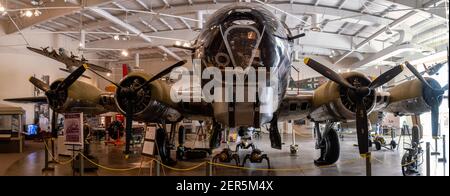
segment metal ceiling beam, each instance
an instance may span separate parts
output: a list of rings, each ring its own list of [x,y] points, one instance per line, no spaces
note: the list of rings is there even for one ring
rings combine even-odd
[[[413,44],[403,44],[401,45],[393,45],[367,57],[362,60],[355,63],[350,66],[352,68],[357,68],[363,66],[367,67],[368,66],[375,65],[381,61],[382,61],[391,57],[393,57],[407,51],[417,52],[421,53],[420,52],[425,49],[417,45]]]
[[[149,10],[149,7],[147,5],[147,3],[146,5],[143,1],[142,3],[142,0],[136,0],[137,3],[147,10]]]
[[[171,30],[173,31],[174,29],[169,23],[168,25],[168,21],[167,23],[163,18],[159,18],[159,20]]]
[[[167,0],[162,0],[165,5],[165,6],[170,7],[171,7]]]
[[[335,64],[341,61],[356,50],[357,50],[364,46],[382,34],[385,33],[385,27],[383,27],[380,29],[365,40],[356,45],[351,51],[347,52],[334,62]],[[411,11],[409,12],[398,19],[394,21],[388,25],[390,28],[394,28],[396,27],[405,21],[412,16],[413,16],[418,12],[416,11]]]
[[[449,22],[446,18],[445,8],[439,9],[422,9],[432,7],[436,4],[444,0],[437,1],[435,0],[431,0],[427,2],[422,4],[421,2],[424,2],[424,0],[420,1],[416,0],[387,0],[385,1],[391,2],[397,5],[401,5],[402,7],[398,9],[406,8],[403,6],[407,6],[409,8],[416,8],[418,12],[423,14],[425,13],[429,14],[433,14],[436,18],[434,19],[443,22]]]
[[[445,0],[431,0],[427,2],[423,4],[422,3],[422,7],[427,8],[435,6],[439,6],[441,4],[445,2]]]
[[[189,29],[191,29],[191,27],[185,20],[181,18],[182,19],[180,19],[185,26]]]
[[[121,9],[125,11],[127,11],[127,8],[126,8],[118,3],[119,2],[112,2],[112,4]]]
[[[80,13],[79,14],[88,18],[91,20],[96,21],[96,18],[90,15],[83,12],[83,11],[79,11],[76,13]]]
[[[68,28],[68,25],[55,21],[51,20],[49,22],[63,28]]]
[[[346,29],[344,28],[349,25],[348,21],[347,23],[346,21],[338,30],[336,33],[339,35],[343,33],[342,32]]]
[[[313,5],[318,6],[319,5],[320,1],[321,0],[316,0],[315,4]]]
[[[157,29],[149,23],[144,20],[142,18],[140,19],[141,23],[142,23],[146,26],[150,28],[151,29],[153,30],[151,31],[158,32],[158,29]]]
[[[136,34],[142,39],[149,43],[152,43],[152,40],[148,37],[144,35],[143,35],[141,31],[135,27],[123,21],[107,12],[101,9],[96,7],[89,8],[89,10],[90,10],[101,16],[106,19],[126,29],[131,32]],[[182,60],[181,57],[180,57],[165,47],[163,46],[157,46],[159,49],[163,51],[177,60]]]
[[[387,24],[393,21],[392,19],[382,17],[368,14],[366,14],[355,17],[360,12],[323,6],[316,6],[295,2],[291,5],[289,2],[281,3],[273,2],[271,5],[295,15],[300,16],[304,16],[305,12],[309,10],[319,13],[324,13],[327,18],[331,19],[330,26],[335,18],[345,22],[356,23],[359,21],[360,24],[372,26],[376,26],[380,24]],[[194,14],[199,11],[213,11],[219,9],[224,6],[230,4],[217,2],[216,4],[208,3],[202,3],[198,2],[192,6],[184,5],[175,5],[168,8],[154,8],[153,11],[166,17],[170,17],[163,14],[169,14],[175,16],[181,16],[189,14]],[[139,22],[141,17],[148,17],[150,13],[143,13],[136,13],[132,15],[121,14],[116,17],[124,20],[126,18],[129,23]],[[89,22],[83,26],[87,30],[96,28],[99,26],[105,26],[109,24],[109,21],[105,20],[98,20],[94,22]],[[199,20],[195,19],[195,23]],[[188,19],[184,18],[187,22]]]
[[[338,6],[338,9],[342,9],[345,4],[347,1],[348,0],[341,0],[341,1]]]
[[[79,24],[79,21],[68,16],[64,16],[63,19],[66,19],[74,23]]]

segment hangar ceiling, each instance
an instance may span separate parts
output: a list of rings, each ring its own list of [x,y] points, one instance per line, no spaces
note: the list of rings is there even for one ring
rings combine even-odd
[[[393,65],[404,60],[416,60],[434,54],[442,54],[448,43],[448,21],[445,10],[449,2],[445,0],[418,0],[414,1],[400,0],[251,0],[252,3],[263,5],[287,24],[293,34],[305,32],[306,36],[296,41],[294,48],[298,58],[304,55],[317,55],[326,57],[332,63],[353,68],[362,68],[377,64]],[[18,29],[32,28],[36,30],[29,33],[48,33],[61,34],[81,41],[85,36],[84,52],[96,53],[102,59],[129,60],[134,58],[134,54],[139,53],[141,59],[164,58],[187,58],[191,53],[172,47],[175,42],[183,44],[188,43],[194,39],[211,13],[221,7],[242,0],[68,0],[62,1],[42,0],[43,5],[33,5],[31,0],[9,0],[0,2],[6,9],[0,18],[4,34],[18,33]],[[39,16],[25,17],[24,13],[29,10],[42,12]],[[126,57],[120,55],[123,49],[127,49],[130,55]]]

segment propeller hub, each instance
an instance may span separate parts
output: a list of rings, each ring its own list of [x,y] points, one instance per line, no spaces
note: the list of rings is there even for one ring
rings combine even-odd
[[[371,91],[368,87],[361,87],[356,89],[356,93],[359,97],[360,96],[361,99],[369,95],[370,95]]]
[[[138,89],[142,84],[146,82],[145,78],[138,76],[134,76],[130,75],[123,79],[120,83],[120,88],[117,89],[116,94],[116,103],[120,111],[125,114],[132,109],[134,116],[137,115],[145,110],[151,102],[151,90],[147,87],[140,89]]]

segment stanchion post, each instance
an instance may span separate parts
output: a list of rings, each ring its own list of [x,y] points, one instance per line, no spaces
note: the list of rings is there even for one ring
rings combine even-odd
[[[445,163],[447,162],[446,158],[447,160],[446,153],[446,135],[443,135],[443,162]]]
[[[43,140],[45,149],[44,147],[44,160],[45,158],[44,169],[43,167],[42,171],[54,171],[54,168],[49,167],[49,157],[47,138],[44,137]]]
[[[160,176],[160,167],[161,165],[159,161],[156,161],[156,176]]]
[[[206,162],[205,166],[206,176],[212,176],[212,164],[209,163],[211,162]]]
[[[445,177],[446,171],[446,165],[447,161],[446,158],[447,160],[446,153],[446,135],[443,135],[442,137],[443,153],[443,157],[438,159],[438,162],[442,162],[443,164],[443,174]]]
[[[72,156],[72,161],[73,159],[72,163],[72,166],[73,176],[75,176],[75,145],[72,145],[72,153],[73,151]]]
[[[430,142],[426,142],[426,176],[430,176],[430,152],[431,154],[430,149]]]
[[[83,176],[84,174],[84,157],[81,153],[77,156],[80,156],[80,176]]]
[[[366,176],[372,176],[371,165],[371,153],[369,152],[367,153],[365,159],[366,157]]]

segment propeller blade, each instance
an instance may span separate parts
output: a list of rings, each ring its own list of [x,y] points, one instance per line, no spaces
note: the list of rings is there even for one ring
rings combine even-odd
[[[448,84],[447,84],[440,89],[445,92],[446,91],[448,90]]]
[[[146,86],[155,80],[156,80],[171,72],[174,68],[184,65],[187,61],[185,60],[181,61],[180,61],[169,67],[160,72],[151,78],[145,83],[138,88],[137,87],[136,92],[140,90],[145,86]]]
[[[436,105],[432,106],[431,111],[432,129],[432,134],[433,138],[438,137],[439,135],[439,104],[434,104]]]
[[[359,151],[361,155],[366,154],[368,153],[369,149],[369,142],[368,123],[367,112],[364,105],[361,100],[357,103],[356,108],[356,121],[357,135]]]
[[[428,88],[433,89],[434,89],[423,77],[407,60],[405,63],[408,69],[422,82],[422,84],[426,85]]]
[[[4,101],[12,102],[17,103],[47,103],[47,97],[45,96],[41,96],[39,97],[28,97],[18,98],[14,98],[4,99]]]
[[[29,80],[34,86],[45,92],[48,92],[50,89],[49,85],[42,81],[34,77],[30,77]]]
[[[74,71],[58,85],[57,90],[63,90],[67,89],[80,77],[81,77],[86,70],[87,68],[88,70],[88,65],[86,64],[84,64],[78,68]]]
[[[379,87],[388,82],[394,78],[404,70],[404,69],[403,65],[399,65],[385,72],[375,79],[369,86],[370,89],[374,89]]]
[[[355,87],[354,87],[350,84],[343,78],[338,74],[324,65],[314,60],[309,58],[305,58],[304,61],[304,63],[308,66],[321,74],[331,80],[341,85],[351,89],[355,89]]]

